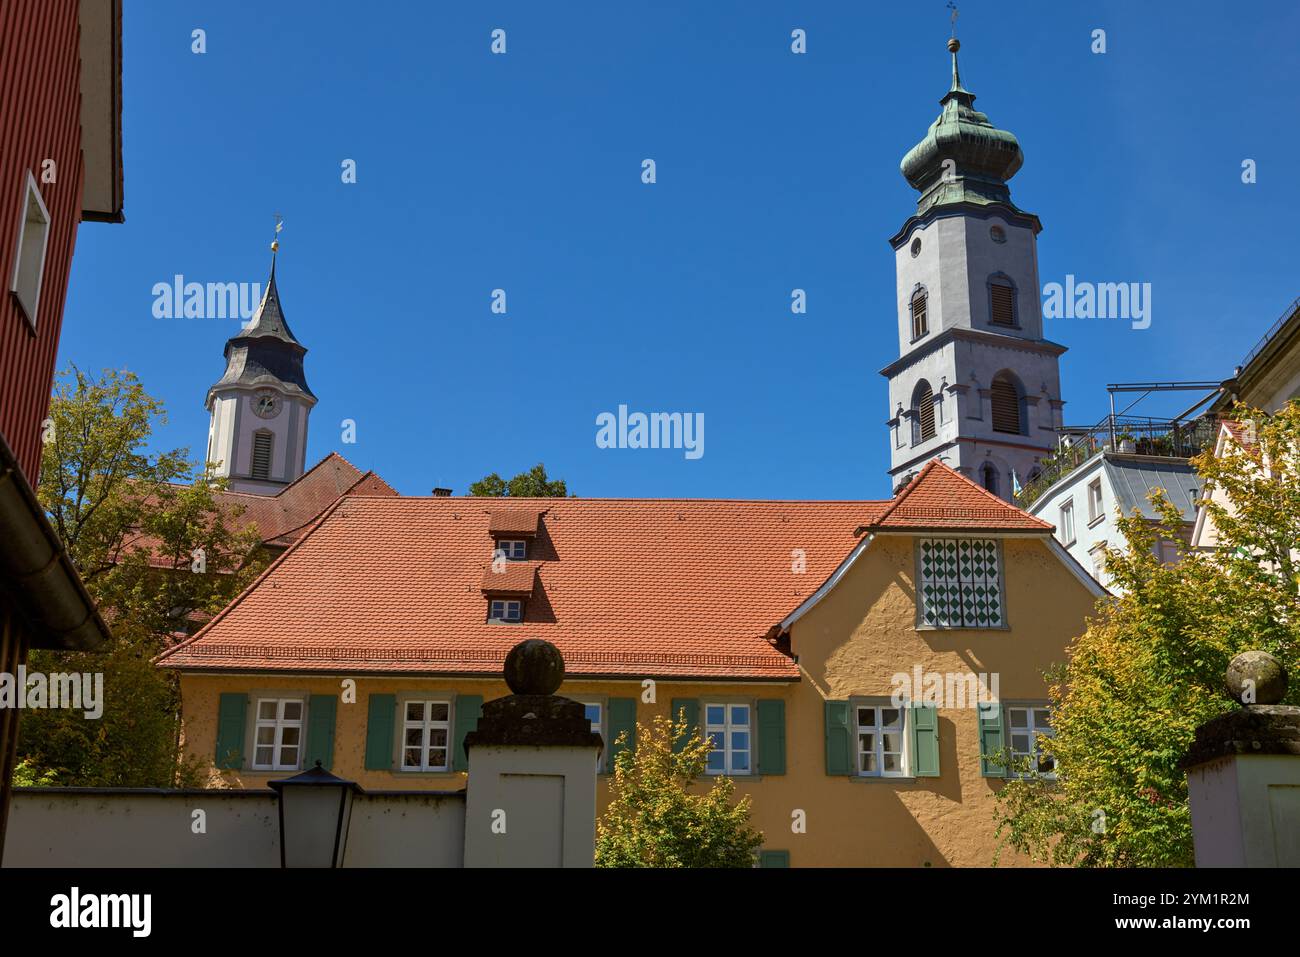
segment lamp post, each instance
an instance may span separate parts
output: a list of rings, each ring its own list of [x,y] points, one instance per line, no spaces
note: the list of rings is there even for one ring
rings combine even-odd
[[[312,769],[286,779],[267,782],[278,795],[281,857],[281,868],[337,868],[342,866],[346,844],[354,795],[363,791],[357,783],[334,776],[317,762]]]

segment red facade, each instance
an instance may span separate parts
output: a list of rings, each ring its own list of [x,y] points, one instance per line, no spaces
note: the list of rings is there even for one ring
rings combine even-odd
[[[46,416],[77,229],[81,218],[84,169],[81,149],[79,23],[77,0],[5,0],[0,5],[0,101],[5,115],[0,125],[0,311],[0,429],[31,484],[35,486],[41,455],[41,423]],[[35,331],[10,290],[29,171],[35,178],[51,220]],[[54,160],[54,182],[42,182],[46,160]]]

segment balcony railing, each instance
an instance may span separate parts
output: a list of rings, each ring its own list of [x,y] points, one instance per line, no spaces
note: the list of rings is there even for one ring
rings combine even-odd
[[[1214,445],[1218,432],[1218,419],[1208,415],[1184,422],[1144,417],[1118,415],[1108,416],[1092,427],[1068,427],[1061,430],[1056,453],[1040,462],[1040,473],[1023,487],[1016,497],[1016,503],[1026,509],[1053,486],[1101,450],[1173,458],[1188,458]]]

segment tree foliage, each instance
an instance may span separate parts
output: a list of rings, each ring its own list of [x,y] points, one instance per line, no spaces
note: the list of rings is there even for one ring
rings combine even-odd
[[[622,750],[615,759],[610,803],[597,825],[596,864],[602,867],[686,867],[691,868],[752,867],[763,835],[749,825],[750,803],[748,796],[733,804],[734,782],[724,775],[712,779],[712,786],[702,793],[692,792],[692,785],[705,771],[711,743],[697,735],[692,737],[684,718],[675,722],[659,715],[649,729],[637,724],[635,750]],[[617,743],[626,743],[626,732]]]
[[[1055,736],[1045,744],[1057,760],[1056,780],[1035,776],[1009,782],[999,793],[996,815],[1003,843],[1048,863],[1084,866],[1191,866],[1194,862],[1186,775],[1178,766],[1199,725],[1236,706],[1223,690],[1228,661],[1243,650],[1260,649],[1274,654],[1293,676],[1300,665],[1300,601],[1295,548],[1300,538],[1300,403],[1294,402],[1271,418],[1253,410],[1237,410],[1237,417],[1253,423],[1256,443],[1227,443],[1221,453],[1207,452],[1192,460],[1206,491],[1216,493],[1206,507],[1218,530],[1218,550],[1194,552],[1180,544],[1181,516],[1159,489],[1152,495],[1162,517],[1154,525],[1135,514],[1119,518],[1127,548],[1109,553],[1107,567],[1120,595],[1099,605],[1098,616],[1073,644],[1067,663],[1049,674]],[[1179,563],[1162,565],[1155,546],[1161,538],[1179,543]],[[1292,682],[1288,703],[1300,702],[1300,682]]]
[[[520,473],[507,481],[494,472],[470,486],[469,491],[471,496],[494,497],[566,497],[568,493],[564,480],[548,480],[544,464],[540,463],[528,471]]]
[[[54,431],[44,447],[38,497],[115,637],[108,648],[91,653],[31,652],[28,672],[103,672],[105,707],[101,718],[88,721],[80,711],[54,709],[25,712],[18,751],[36,776],[65,786],[166,786],[193,781],[194,770],[180,764],[178,736],[179,690],[174,674],[156,669],[150,661],[183,633],[195,613],[207,618],[229,602],[264,565],[255,528],[241,528],[215,495],[225,484],[188,460],[187,450],[150,451],[153,429],[167,420],[161,403],[147,394],[134,374],[109,370],[96,379],[74,368],[57,379],[49,413]]]

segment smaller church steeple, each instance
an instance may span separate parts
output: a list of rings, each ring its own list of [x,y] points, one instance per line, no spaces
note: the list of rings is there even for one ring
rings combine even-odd
[[[210,412],[208,460],[217,463],[216,474],[229,477],[232,489],[272,494],[302,475],[305,466],[307,419],[317,399],[307,384],[303,360],[307,351],[290,330],[281,305],[276,278],[277,237],[271,245],[273,255],[270,273],[262,299],[249,323],[227,341],[224,352],[226,363],[225,374],[208,389],[206,405]]]

